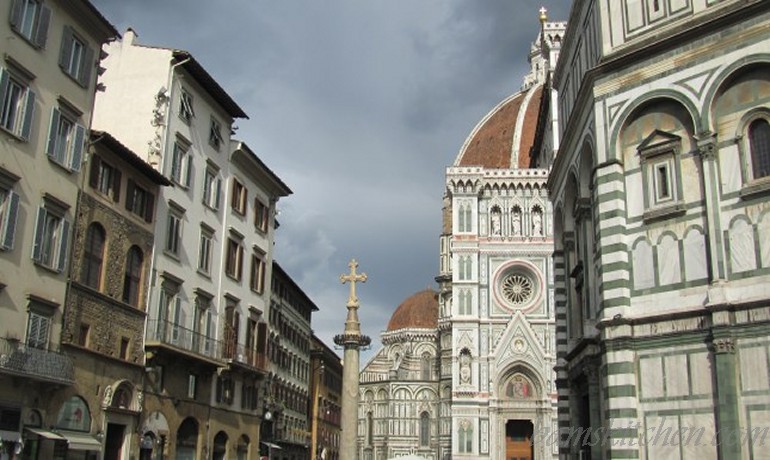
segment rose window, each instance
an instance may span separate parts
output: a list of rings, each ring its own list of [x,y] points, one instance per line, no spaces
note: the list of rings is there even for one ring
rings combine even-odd
[[[501,287],[502,293],[509,302],[514,305],[522,305],[528,302],[532,297],[534,290],[534,286],[532,280],[528,277],[520,273],[515,273],[507,276],[502,282]]]

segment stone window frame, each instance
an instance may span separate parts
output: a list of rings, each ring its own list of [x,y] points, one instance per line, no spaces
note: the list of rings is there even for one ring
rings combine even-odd
[[[770,110],[764,107],[750,111],[744,115],[739,124],[736,140],[739,150],[742,184],[740,194],[742,198],[752,198],[758,195],[770,194],[770,175],[754,178],[754,171],[751,147],[751,142],[749,130],[752,124],[759,120],[763,120],[770,124]]]
[[[685,212],[683,200],[683,186],[681,174],[681,137],[667,132],[655,129],[637,148],[640,160],[642,178],[644,209],[643,220],[646,222],[678,216]],[[657,194],[659,182],[657,178],[661,168],[665,168],[665,172],[668,183],[667,191],[669,196],[665,196]]]

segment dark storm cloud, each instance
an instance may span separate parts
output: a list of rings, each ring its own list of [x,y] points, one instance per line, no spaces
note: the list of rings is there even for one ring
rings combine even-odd
[[[138,33],[140,43],[189,50],[245,110],[251,119],[238,121],[237,137],[245,141],[295,192],[281,201],[275,258],[321,309],[313,318],[313,328],[326,343],[343,328],[348,287],[339,284],[339,275],[347,271],[347,261],[355,256],[370,279],[357,291],[362,303],[360,314],[363,330],[374,339],[375,349],[393,311],[409,295],[435,285],[445,167],[451,165],[463,142],[479,120],[502,99],[517,91],[528,68],[527,56],[538,29],[539,2],[524,0],[307,1],[91,0],[120,31],[131,25]],[[552,20],[567,19],[569,0],[545,1]]]

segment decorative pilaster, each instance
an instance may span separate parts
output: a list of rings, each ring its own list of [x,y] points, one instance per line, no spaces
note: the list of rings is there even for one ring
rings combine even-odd
[[[723,280],[726,276],[722,236],[722,231],[720,218],[719,181],[716,161],[717,147],[717,141],[716,134],[709,132],[704,132],[697,138],[697,147],[701,158],[702,168],[702,180],[705,199],[705,211],[709,247],[708,247],[711,281]]]
[[[742,432],[738,409],[738,382],[736,372],[736,361],[734,340],[730,337],[720,337],[712,339],[711,346],[713,355],[717,397],[716,416],[716,429],[718,445],[719,458],[725,459],[742,458],[741,447],[741,442],[731,438],[737,433]]]

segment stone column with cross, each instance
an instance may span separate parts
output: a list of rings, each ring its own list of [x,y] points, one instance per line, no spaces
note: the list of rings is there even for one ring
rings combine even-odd
[[[354,259],[349,262],[350,273],[341,275],[339,280],[344,284],[350,282],[350,292],[347,304],[348,311],[343,334],[334,337],[335,344],[344,348],[341,412],[341,423],[340,460],[354,460],[358,459],[357,442],[357,435],[359,388],[359,356],[360,348],[368,346],[371,341],[369,337],[361,334],[360,324],[357,311],[360,305],[356,293],[356,282],[366,282],[368,276],[364,273],[359,274],[355,271],[359,264]]]

